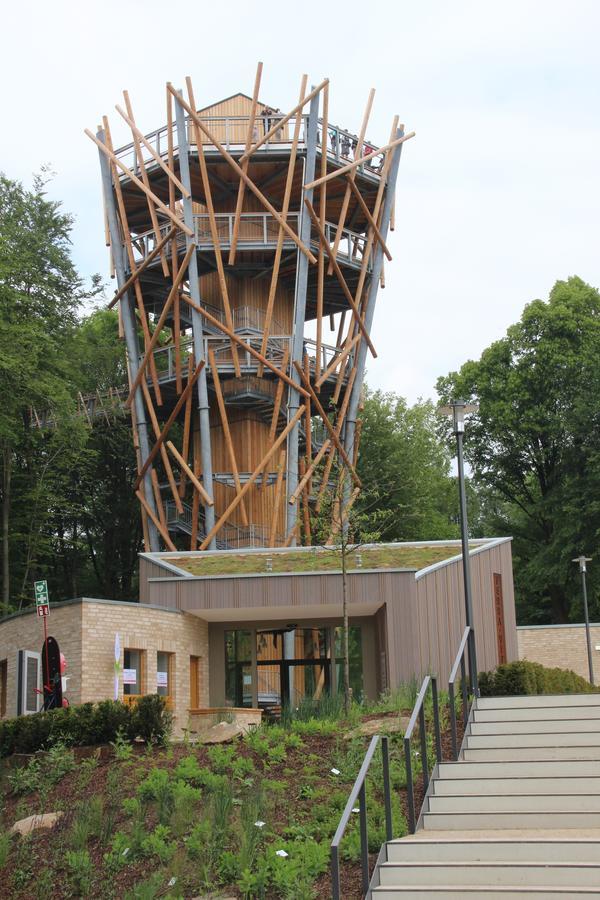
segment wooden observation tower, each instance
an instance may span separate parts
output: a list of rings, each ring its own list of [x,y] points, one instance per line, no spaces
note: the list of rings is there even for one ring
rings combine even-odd
[[[331,481],[335,458],[353,480],[352,497],[361,485],[355,471],[360,429],[358,418],[366,355],[375,352],[369,336],[387,248],[402,143],[411,137],[394,118],[389,139],[379,149],[365,139],[374,94],[371,90],[358,134],[339,129],[330,119],[328,80],[309,90],[303,76],[297,105],[286,115],[259,100],[262,67],[259,63],[252,96],[240,93],[199,110],[189,78],[184,92],[166,85],[166,125],[147,135],[138,128],[128,93],[117,110],[132,132],[132,143],[115,150],[106,117],[96,135],[86,132],[99,148],[108,243],[118,290],[110,305],[118,304],[129,369],[129,404],[139,471],[135,490],[141,504],[146,550],[287,546],[310,542],[310,512],[318,507]]]

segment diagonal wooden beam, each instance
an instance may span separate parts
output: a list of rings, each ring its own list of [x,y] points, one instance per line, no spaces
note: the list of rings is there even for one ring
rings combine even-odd
[[[183,506],[179,494],[169,459],[164,446],[161,446],[160,451],[163,464],[167,478],[176,507],[179,513],[183,513]],[[148,387],[144,380],[142,386],[147,410],[149,414],[156,439],[160,434],[160,427],[156,415]]]
[[[270,526],[269,541],[269,546],[275,546],[277,527],[277,520],[278,520],[282,494],[283,478],[285,467],[285,457],[286,459],[285,449],[280,452],[277,468],[277,474]]]
[[[98,139],[88,129],[84,129],[84,132],[112,162],[116,166],[147,196],[151,198],[159,209],[176,225],[176,227],[193,238],[193,231],[185,225],[185,223],[174,214],[171,211],[152,191],[148,191],[142,181],[136,177],[107,146]]]
[[[362,483],[343,446],[340,441],[335,429],[331,424],[320,402],[318,397],[312,388],[310,381],[306,379],[302,368],[295,360],[294,365],[305,387],[309,392],[313,403],[325,425],[330,437],[351,474],[356,485],[361,486]]]
[[[186,462],[189,457],[190,434],[192,417],[192,394],[190,394],[186,400],[184,416],[184,425],[182,445],[182,454]],[[185,494],[185,474],[183,473],[180,480],[179,493],[182,498]],[[191,375],[192,369],[192,356],[188,356],[188,379]]]
[[[315,379],[319,379],[321,372],[321,359],[324,291],[325,257],[323,244],[319,243],[317,280],[316,323],[316,360]],[[321,178],[327,174],[328,113],[329,88],[326,84],[323,94],[322,130],[321,149]],[[325,232],[327,197],[327,185],[323,184],[320,189],[319,204],[319,216],[321,228]]]
[[[267,442],[270,445],[275,439],[285,384],[284,380],[279,379],[277,386],[273,410]],[[286,346],[281,368],[286,373],[289,361],[289,346]],[[264,486],[266,475],[266,467],[262,479],[262,486]]]
[[[349,354],[356,345],[362,336],[358,333],[352,339],[348,338],[345,343],[340,353],[336,355],[332,361],[322,374],[318,381],[315,382],[315,386],[318,390]]]
[[[349,186],[365,216],[370,227],[373,229],[375,236],[380,244],[385,255],[391,262],[392,258],[389,250],[377,225],[354,180],[349,181]]]
[[[320,240],[332,263],[334,271],[346,298],[352,310],[357,325],[360,329],[369,347],[373,356],[377,358],[377,354],[362,319],[357,305],[348,287],[339,265],[332,255],[326,236],[322,230],[314,209],[308,198],[305,196],[305,202],[313,223],[318,231]]]
[[[241,485],[235,450],[231,436],[227,412],[222,392],[218,370],[213,350],[210,348],[208,353],[212,376],[225,439],[226,446],[232,470],[236,492],[241,492]],[[242,518],[242,524],[247,527],[249,523],[245,503],[246,502],[242,501],[240,510]]]
[[[140,276],[162,250],[168,241],[172,239],[177,229],[173,226],[166,235],[155,247],[151,252],[143,261],[133,274],[129,277],[125,283],[116,293],[106,308],[112,309],[130,287],[138,280]]]
[[[316,259],[311,252],[302,242],[298,236],[282,218],[278,212],[261,192],[213,134],[209,130],[183,97],[169,84],[168,88],[179,103],[212,144],[217,148],[226,161],[245,183],[248,188],[252,191],[262,204],[273,216],[304,255],[308,258],[311,263],[316,263]]]
[[[138,128],[132,115],[128,101],[128,91],[123,92],[127,97],[126,102],[128,106],[127,114],[118,104],[114,107],[131,129],[136,138],[143,143],[155,161],[186,199],[190,197],[190,193],[176,176],[173,171],[156,152],[150,143]]]
[[[159,451],[162,444],[166,439],[167,435],[181,408],[185,402],[205,364],[204,360],[201,360],[188,381],[186,387],[180,396],[175,406],[163,428],[160,436],[155,443],[140,471],[135,482],[135,487],[138,488],[145,473]]]
[[[200,550],[204,550],[225,523],[228,518],[248,492],[263,469],[281,445],[286,439],[288,434],[304,414],[304,403],[298,409],[293,417],[289,421],[277,439],[261,460],[242,489],[233,500],[205,538],[200,546]]]
[[[212,324],[225,334],[232,340],[236,342],[240,348],[251,355],[285,382],[306,397],[308,394],[302,388],[297,386],[289,376],[263,356],[250,345],[232,331],[223,323],[212,315],[206,310],[192,300],[186,294],[182,293],[181,296],[187,304],[198,311]]]
[[[269,336],[273,309],[278,281],[284,238],[283,228],[279,227],[278,238],[273,267],[265,316],[261,346],[261,353],[265,356]],[[301,118],[297,116],[294,131],[289,160],[281,214],[283,219],[287,221],[291,193],[295,172],[297,148],[300,130]],[[303,96],[308,78],[306,74],[301,77],[300,97]],[[259,367],[258,376],[262,377],[262,367]]]
[[[309,190],[340,176],[354,170],[364,163],[385,152],[396,147],[417,135],[413,131],[407,134],[348,164],[330,173],[324,177],[321,177],[304,186],[305,191]]]
[[[232,267],[235,263],[241,216],[243,206],[245,187],[245,182],[240,179],[238,192],[228,264]],[[258,62],[255,79],[245,149],[247,153],[252,145],[253,134],[255,126],[257,105],[263,66],[262,62]],[[247,173],[249,163],[249,159],[244,159],[241,165],[244,172]]]
[[[331,439],[326,439],[305,472],[296,489],[290,497],[288,502],[292,505],[296,502],[303,490],[305,485],[312,476],[325,454],[331,446]]]
[[[167,441],[166,444],[167,447],[198,492],[205,505],[213,506],[214,502],[210,497],[201,482],[197,479],[192,470],[188,465],[184,458],[171,441]]]
[[[195,244],[191,243],[189,246],[170,291],[160,316],[146,350],[131,388],[125,406],[130,407],[132,402],[138,385],[145,376],[145,371],[148,360],[152,357],[154,348],[159,339],[160,333],[168,316],[171,306],[176,295],[178,294],[181,283],[184,279],[191,256],[195,249]]]
[[[287,114],[280,119],[278,119],[271,129],[249,150],[244,153],[240,159],[241,163],[251,156],[276,133],[282,129],[292,117],[302,110],[305,105],[324,88],[329,83],[329,79],[324,79],[321,83],[314,88],[311,92],[302,99],[300,103]]]
[[[200,134],[196,122],[194,128],[198,154],[198,158],[205,198],[205,203],[208,215],[219,284],[227,326],[233,331],[233,320],[227,284],[222,257],[219,237],[215,214],[211,188],[208,176],[208,170]],[[236,346],[232,342],[231,349],[233,362],[236,377],[241,377],[241,370]],[[187,76],[186,82],[190,104],[195,107],[195,102],[191,78]]]
[[[168,549],[172,551],[176,551],[176,548],[171,539],[167,530],[155,515],[146,500],[141,490],[137,489],[135,493],[142,507],[146,514],[152,521],[163,538]]]

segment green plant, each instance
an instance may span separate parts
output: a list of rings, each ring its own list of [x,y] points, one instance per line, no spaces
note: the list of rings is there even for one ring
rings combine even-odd
[[[14,768],[8,775],[8,782],[13,793],[18,795],[33,792],[38,789],[40,781],[40,761],[37,759],[33,759],[28,762],[26,766]]]
[[[165,699],[157,694],[142,696],[135,704],[132,727],[132,734],[139,737],[148,744],[166,744],[172,728],[172,714],[166,707]]]
[[[174,802],[173,795],[173,787],[168,770],[160,768],[154,767],[138,787],[137,793],[140,799],[145,803],[156,801],[159,820],[162,824],[166,824],[171,814]]]
[[[236,749],[232,746],[215,745],[210,747],[208,751],[208,757],[213,771],[219,774],[225,774],[232,766],[236,757]]]
[[[173,807],[170,818],[170,825],[176,837],[181,837],[188,832],[196,816],[196,808],[201,795],[200,789],[196,788],[181,780],[174,781],[173,790]]]
[[[526,660],[502,664],[494,671],[480,673],[479,678],[480,692],[482,696],[497,696],[551,694],[584,693],[593,692],[595,688],[583,678],[572,671],[558,668],[548,668],[537,663]]]
[[[155,856],[161,863],[165,864],[171,860],[176,850],[176,843],[167,839],[170,837],[171,831],[169,827],[159,824],[150,835],[149,835],[142,841],[141,848],[144,854],[150,856]]]
[[[11,836],[8,831],[4,831],[0,833],[0,870],[2,870],[7,862],[10,849]]]
[[[125,894],[124,900],[153,900],[161,894],[164,884],[164,880],[160,873],[155,873],[147,879],[135,885],[132,890]]]
[[[67,851],[65,855],[65,859],[70,872],[70,878],[71,886],[77,896],[88,897],[90,893],[92,884],[93,866],[88,850],[82,850],[80,851]]]
[[[78,852],[84,851],[87,847],[88,841],[92,833],[88,804],[84,803],[79,805],[77,809],[67,838],[69,846],[73,851]]]
[[[127,762],[133,757],[133,747],[129,741],[127,740],[123,729],[119,729],[113,742],[110,742],[116,760],[120,762]]]
[[[85,758],[79,763],[78,772],[78,777],[77,781],[79,790],[83,791],[87,788],[91,781],[93,776],[98,768],[99,762],[99,749],[95,751],[93,755]]]
[[[50,747],[42,761],[42,779],[47,785],[52,786],[60,782],[66,774],[70,773],[76,766],[73,750],[69,748],[62,742],[58,741]]]

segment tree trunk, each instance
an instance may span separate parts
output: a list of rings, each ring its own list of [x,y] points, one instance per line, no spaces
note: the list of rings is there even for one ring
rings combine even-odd
[[[345,715],[349,714],[351,702],[350,676],[349,659],[349,628],[348,619],[347,596],[346,554],[346,548],[342,543],[341,559],[342,557],[342,581],[343,603],[343,625],[342,629],[343,639],[344,665],[344,705]]]
[[[2,598],[2,602],[7,608],[10,600],[10,563],[9,540],[10,507],[11,493],[11,474],[12,456],[10,447],[3,445],[2,509]]]

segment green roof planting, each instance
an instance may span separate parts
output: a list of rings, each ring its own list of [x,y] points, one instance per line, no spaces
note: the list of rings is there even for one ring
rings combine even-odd
[[[201,553],[187,556],[160,555],[164,560],[194,576],[218,576],[273,573],[317,572],[338,571],[341,567],[341,559],[339,550],[320,548],[309,550],[303,549],[286,551],[242,552]],[[381,569],[409,569],[418,570],[458,555],[461,551],[459,544],[433,544],[427,545],[398,544],[362,547],[348,555],[348,567],[349,571]],[[271,559],[270,570],[267,565],[267,559]]]

